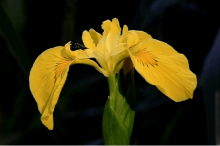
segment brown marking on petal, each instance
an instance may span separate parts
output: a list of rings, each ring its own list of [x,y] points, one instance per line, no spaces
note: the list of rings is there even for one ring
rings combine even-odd
[[[147,50],[146,48],[138,50],[135,54],[134,52],[133,54],[137,59],[138,61],[144,65],[148,65],[146,66],[149,67],[149,64],[153,67],[158,65],[158,60],[157,60],[158,58],[156,57],[148,51]]]
[[[56,83],[57,78],[62,75],[62,74],[64,70],[69,64],[73,59],[68,57],[64,57],[64,58],[57,63],[56,63],[55,67],[54,71],[55,69],[55,76],[54,77]]]

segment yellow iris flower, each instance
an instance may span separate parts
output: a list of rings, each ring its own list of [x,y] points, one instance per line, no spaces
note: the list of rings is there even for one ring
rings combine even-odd
[[[141,76],[149,83],[156,86],[160,91],[171,99],[177,102],[185,100],[193,97],[193,91],[195,90],[197,83],[196,75],[190,71],[187,59],[184,55],[179,53],[166,43],[154,39],[148,34],[142,31],[128,30],[128,26],[124,25],[122,35],[118,20],[115,17],[112,21],[108,20],[103,22],[102,27],[104,31],[102,35],[92,29],[83,32],[82,39],[86,49],[81,49],[74,51],[70,51],[70,42],[65,45],[49,49],[45,51],[36,59],[30,72],[30,76],[29,78],[31,91],[38,105],[38,108],[41,114],[41,121],[48,129],[53,130],[53,112],[61,91],[66,79],[70,65],[77,64],[86,64],[92,66],[105,76],[108,77],[112,76],[119,72],[123,65],[123,61],[128,60],[130,57],[134,67]],[[98,64],[94,61],[88,58],[94,58],[97,60]]]

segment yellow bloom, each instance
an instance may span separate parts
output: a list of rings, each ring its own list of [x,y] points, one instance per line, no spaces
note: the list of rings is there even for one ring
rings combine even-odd
[[[186,57],[182,54],[180,54],[167,44],[163,42],[154,39],[148,34],[142,31],[128,30],[128,26],[124,25],[122,35],[118,20],[115,17],[112,21],[108,20],[103,22],[102,27],[104,31],[102,35],[92,29],[83,32],[82,39],[84,44],[87,49],[74,51],[70,51],[70,43],[67,43],[63,48],[62,46],[49,49],[42,53],[36,60],[30,72],[30,89],[38,105],[38,108],[42,116],[41,119],[42,123],[49,129],[53,129],[53,114],[54,108],[57,102],[62,88],[65,82],[70,65],[77,64],[86,64],[92,66],[105,76],[108,77],[112,76],[119,72],[123,65],[132,61],[133,65],[127,68],[134,67],[145,80],[149,83],[156,86],[160,91],[171,99],[177,102],[185,100],[193,97],[193,92],[195,89],[197,84],[196,75],[191,72]],[[99,64],[91,60],[88,58],[95,58]]]

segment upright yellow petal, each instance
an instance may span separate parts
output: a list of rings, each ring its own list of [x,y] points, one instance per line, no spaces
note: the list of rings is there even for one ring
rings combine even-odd
[[[90,29],[90,32],[86,31],[83,32],[83,34],[82,39],[84,44],[88,49],[85,50],[83,54],[83,51],[77,52],[77,56],[80,56],[76,58],[95,58],[99,63],[104,70],[107,68],[103,60],[104,57],[106,53],[106,50],[102,47],[100,47],[100,44],[104,42],[100,41],[102,42],[99,42],[100,36],[101,38],[100,34],[96,33],[93,29]],[[106,75],[104,72],[103,74],[106,76]],[[84,54],[85,53],[87,54]]]
[[[101,40],[103,43],[106,43],[106,39],[109,32],[111,28],[111,23],[113,23],[109,20],[107,20],[103,22],[102,25],[102,29],[104,30]]]
[[[48,129],[52,130],[53,128],[53,115],[52,115],[56,104],[58,100],[59,95],[64,84],[66,79],[70,64],[71,64],[74,58],[72,58],[66,54],[66,52],[65,47],[59,46],[61,47],[56,47],[45,51],[36,59],[30,72],[30,76],[29,78],[31,91],[38,105],[39,110],[42,115],[41,119],[43,123]]]
[[[96,46],[89,32],[88,31],[84,31],[82,37],[83,42],[85,46],[86,47],[93,50],[97,50],[96,47]]]
[[[130,49],[130,47],[135,45],[139,42],[139,38],[136,32],[134,31],[129,31],[128,34],[127,39],[127,43],[129,47]]]
[[[97,45],[99,41],[102,37],[102,35],[97,32],[93,29],[90,29],[89,32],[96,46],[97,46]]]
[[[151,84],[156,86],[160,91],[173,100],[177,102],[185,100],[193,97],[193,93],[196,87],[197,83],[196,75],[190,71],[188,61],[184,55],[180,54],[167,44],[163,42],[153,39],[148,39],[148,40],[141,42],[135,46],[130,49],[129,53],[135,68],[142,76],[145,80]]]
[[[127,41],[128,29],[127,25],[124,25],[123,28],[122,34],[120,38],[119,43],[127,43]]]
[[[118,19],[116,18],[115,17],[112,21],[109,33],[108,34],[106,40],[106,46],[109,52],[110,52],[116,47],[119,42],[120,35],[121,31],[121,29],[119,25]]]

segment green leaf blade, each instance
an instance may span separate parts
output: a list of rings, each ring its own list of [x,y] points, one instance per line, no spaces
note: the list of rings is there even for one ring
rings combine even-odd
[[[121,145],[128,145],[129,143],[129,138],[126,127],[125,126],[120,118],[116,112],[111,108],[109,100],[108,100],[105,106],[105,110],[104,111],[102,124],[103,138],[105,144],[110,145],[108,144]]]

